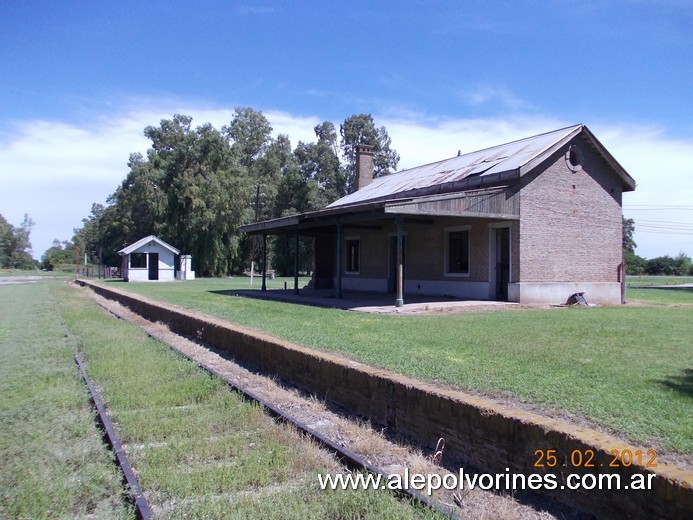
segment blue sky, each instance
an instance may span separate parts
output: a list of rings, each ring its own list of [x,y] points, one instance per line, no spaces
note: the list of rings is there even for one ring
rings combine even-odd
[[[195,123],[227,124],[235,106],[250,106],[265,113],[277,132],[288,133],[293,143],[313,140],[312,127],[325,119],[338,123],[353,113],[372,113],[378,125],[386,125],[405,168],[484,147],[578,123],[586,123],[639,184],[637,191],[624,197],[625,216],[636,218],[637,253],[649,257],[683,251],[693,255],[693,28],[693,2],[671,0],[470,2],[466,1],[237,2],[233,1],[8,1],[0,3],[0,186],[0,213],[17,226],[26,212],[37,222],[31,237],[37,259],[55,239],[69,239],[94,202],[104,203],[126,174],[128,154],[147,150],[142,129],[178,112],[193,116]]]

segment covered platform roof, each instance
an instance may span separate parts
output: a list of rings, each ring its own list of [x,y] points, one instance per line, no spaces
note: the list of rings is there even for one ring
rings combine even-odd
[[[508,185],[498,187],[423,197],[414,197],[363,203],[355,205],[331,207],[322,210],[273,219],[242,226],[241,231],[250,234],[271,234],[294,233],[300,230],[302,234],[320,233],[324,229],[339,224],[352,224],[372,222],[401,216],[405,219],[417,217],[441,217],[445,216],[462,217],[491,218],[510,220],[519,219],[519,205],[517,196]]]

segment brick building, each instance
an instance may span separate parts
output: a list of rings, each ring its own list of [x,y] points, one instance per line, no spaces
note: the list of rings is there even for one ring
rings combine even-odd
[[[585,125],[577,125],[372,179],[372,150],[365,145],[358,148],[356,191],[320,210],[243,226],[242,231],[264,235],[285,233],[314,237],[315,259],[313,282],[314,288],[334,288],[339,299],[343,290],[393,292],[397,306],[402,304],[406,294],[446,295],[462,298],[513,301],[523,303],[565,303],[571,294],[582,291],[589,302],[612,304],[621,302],[623,275],[622,242],[622,193],[635,189],[635,182]]]

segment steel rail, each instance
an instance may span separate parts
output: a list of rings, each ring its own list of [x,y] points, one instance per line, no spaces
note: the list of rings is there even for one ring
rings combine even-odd
[[[371,474],[378,475],[385,482],[391,475],[364,460],[359,456],[348,449],[339,445],[299,420],[286,413],[268,401],[252,392],[230,381],[220,372],[206,365],[147,330],[142,328],[147,335],[163,343],[175,352],[211,375],[218,378],[223,382],[233,391],[239,394],[245,399],[259,404],[266,413],[284,423],[290,424],[306,434],[318,444],[335,454],[337,459],[352,471],[364,470]],[[464,519],[450,507],[442,505],[414,489],[392,489],[394,495],[400,498],[409,499],[416,503],[435,511],[450,519],[457,520]],[[126,319],[99,302],[96,302],[108,312],[120,319]]]
[[[323,447],[335,453],[338,460],[351,470],[364,470],[375,475],[380,475],[382,481],[386,481],[390,475],[364,460],[356,454],[344,447],[339,445],[299,420],[289,415],[268,401],[255,394],[250,390],[242,388],[226,379],[223,374],[205,365],[173,346],[166,344],[173,350],[208,373],[220,379],[232,390],[242,395],[245,399],[258,403],[268,414],[284,423],[290,424],[306,434]],[[393,489],[394,494],[402,498],[408,498],[449,518],[462,520],[460,516],[454,514],[451,510],[432,500],[423,494],[411,489]],[[157,339],[155,335],[149,335]]]
[[[130,491],[127,495],[129,500],[135,505],[137,517],[143,520],[150,520],[152,517],[152,512],[148,503],[142,492],[135,475],[124,450],[108,416],[106,408],[101,400],[97,390],[92,383],[87,373],[84,362],[80,353],[76,351],[75,360],[79,367],[84,380],[90,393],[91,400],[98,413],[98,418],[107,442],[110,448],[114,453],[125,481]]]

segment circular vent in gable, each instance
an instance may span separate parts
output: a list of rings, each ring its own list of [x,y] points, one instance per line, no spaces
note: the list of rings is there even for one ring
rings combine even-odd
[[[574,145],[571,145],[566,153],[565,158],[566,163],[569,169],[574,173],[582,169],[581,162],[581,158],[579,153],[577,149]]]

